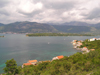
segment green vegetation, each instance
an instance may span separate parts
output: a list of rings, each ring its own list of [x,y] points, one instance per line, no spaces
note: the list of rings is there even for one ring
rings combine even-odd
[[[4,70],[4,73],[5,71],[7,75],[11,75],[12,74],[13,75],[18,74],[19,70],[18,72],[18,68],[15,60],[14,59],[8,60],[7,60],[6,64],[5,62],[6,66],[3,70]]]
[[[0,37],[4,37],[5,36],[0,36]]]
[[[91,49],[91,48],[95,48],[95,51],[90,51],[90,52],[86,54],[82,54],[81,51],[79,54],[79,52],[75,54],[68,57],[66,55],[63,59],[57,60],[55,60],[51,62],[48,62],[38,63],[38,65],[34,66],[35,65],[25,66],[25,67],[21,69],[22,68],[17,68],[18,70],[17,69],[18,73],[17,71],[18,74],[16,75],[100,75],[100,45],[99,47],[100,43],[100,40],[96,40],[96,41],[89,42],[88,39],[84,41],[82,46],[85,46]],[[15,66],[13,71],[12,73],[12,69],[8,69],[4,75],[8,75],[7,74],[10,70],[10,75],[14,75],[16,67]],[[10,68],[11,66],[6,66],[6,68]],[[8,60],[6,64],[8,64],[8,61],[12,61],[13,60]],[[13,66],[15,65],[11,65]]]
[[[31,34],[26,34],[26,36],[92,36],[94,35],[88,34],[82,34],[70,33],[35,33]]]
[[[87,38],[83,43],[82,41],[83,45],[80,47],[87,47],[89,49],[100,49],[100,40],[90,41],[89,42]]]

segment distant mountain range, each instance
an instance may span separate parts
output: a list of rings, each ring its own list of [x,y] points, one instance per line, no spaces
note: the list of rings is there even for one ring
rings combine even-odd
[[[5,24],[0,23],[0,26],[3,26]]]
[[[96,34],[100,34],[99,31],[100,33],[100,23],[94,24],[90,24],[83,22],[75,22],[77,21],[62,23],[63,24],[55,23],[43,23],[31,22],[25,21],[23,22],[16,22],[8,24],[4,24],[0,23],[0,33],[6,32],[19,33],[45,33],[50,32],[55,33],[60,32],[64,33],[62,32],[67,33],[89,33]]]
[[[63,23],[59,24],[61,23],[47,23],[50,25],[61,25],[74,26],[95,26],[97,24],[89,24],[84,22],[74,21],[70,21],[72,22],[67,22]]]
[[[1,26],[0,27],[0,32],[7,32],[20,33],[37,33],[50,32],[56,32],[57,31],[53,26],[43,23],[31,22],[25,21],[23,22],[17,22],[8,24]]]

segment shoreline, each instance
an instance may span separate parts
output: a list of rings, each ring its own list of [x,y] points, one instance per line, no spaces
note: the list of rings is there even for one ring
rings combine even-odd
[[[88,49],[88,48],[83,46],[83,42],[85,42],[83,40],[77,41],[79,40],[74,40],[71,42],[73,45],[73,47],[74,49],[82,51],[82,54],[89,53],[90,51],[94,51],[96,49]],[[92,39],[87,40],[89,39],[85,40],[85,41],[92,42],[90,41],[100,40],[100,38],[90,38]]]

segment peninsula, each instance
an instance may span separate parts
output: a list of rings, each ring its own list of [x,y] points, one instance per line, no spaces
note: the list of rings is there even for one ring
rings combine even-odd
[[[94,35],[88,34],[83,34],[71,33],[34,33],[30,34],[26,34],[26,36],[92,36]]]
[[[5,36],[0,36],[0,37],[4,37]]]

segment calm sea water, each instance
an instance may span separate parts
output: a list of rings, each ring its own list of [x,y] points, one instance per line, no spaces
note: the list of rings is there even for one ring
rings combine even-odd
[[[3,73],[3,70],[2,70],[5,66],[6,59],[7,60],[14,58],[16,61],[18,65],[19,66],[20,66],[24,63],[25,63],[29,60],[33,60],[35,59],[39,61],[46,60],[50,60],[54,57],[60,55],[68,56],[73,54],[77,52],[77,50],[73,49],[73,47],[71,43],[70,42],[75,39],[78,40],[83,40],[93,38],[94,36],[71,36],[67,37],[69,36],[55,37],[26,37],[25,34],[0,34],[0,36],[4,35],[5,36],[4,38],[0,38],[0,73]],[[95,36],[97,37],[98,37],[100,36]]]

